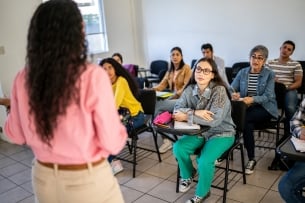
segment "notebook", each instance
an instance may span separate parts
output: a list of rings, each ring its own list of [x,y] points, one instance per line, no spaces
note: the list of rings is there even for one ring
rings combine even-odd
[[[173,92],[168,92],[156,91],[156,95],[158,98],[162,98],[165,99],[175,94],[171,93]]]
[[[194,124],[190,125],[186,122],[175,121],[174,124],[174,129],[200,129],[200,125],[196,124]]]
[[[303,140],[301,140],[293,136],[292,135],[291,140],[292,142],[296,150],[296,151],[305,152],[305,141]]]

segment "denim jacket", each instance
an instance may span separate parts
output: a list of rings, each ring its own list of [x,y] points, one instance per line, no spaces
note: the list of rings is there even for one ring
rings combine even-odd
[[[254,103],[259,104],[274,117],[277,118],[278,116],[278,111],[275,93],[274,89],[275,79],[275,75],[273,71],[267,67],[263,67],[263,68],[260,73],[258,79],[258,84],[256,92],[256,96],[253,96],[254,102]],[[248,88],[248,80],[250,71],[250,67],[246,67],[248,68],[241,69],[236,76],[231,84],[231,91],[235,91],[240,93],[240,97],[245,97],[247,96]]]
[[[203,133],[203,136],[208,139],[213,136],[224,136],[222,137],[234,136],[235,132],[235,125],[231,117],[231,103],[227,95],[226,90],[224,86],[217,86],[214,82],[210,82],[209,86],[205,90],[200,96],[198,85],[194,84],[189,85],[183,92],[180,98],[176,101],[175,109],[185,113],[190,110],[208,110],[214,113],[212,121],[208,121],[198,116],[194,115],[193,120],[197,124],[206,126],[210,126],[209,130]]]

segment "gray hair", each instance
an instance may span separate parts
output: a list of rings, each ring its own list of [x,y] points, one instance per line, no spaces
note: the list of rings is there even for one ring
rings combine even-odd
[[[266,60],[268,57],[268,50],[265,46],[261,45],[259,45],[255,46],[255,47],[251,49],[250,54],[249,58],[250,57],[256,52],[260,52],[264,58]]]

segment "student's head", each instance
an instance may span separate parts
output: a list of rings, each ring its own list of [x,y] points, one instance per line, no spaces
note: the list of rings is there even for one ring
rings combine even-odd
[[[175,69],[176,66],[177,68],[177,70],[182,68],[185,64],[183,60],[183,58],[182,49],[179,47],[173,47],[170,52],[170,56],[171,62],[170,71],[174,71]]]
[[[288,40],[284,42],[280,48],[280,56],[285,58],[289,58],[293,53],[295,49],[295,43],[293,41],[289,40]]]
[[[112,56],[112,58],[116,60],[118,63],[123,64],[123,58],[121,54],[119,53],[114,53]]]
[[[57,125],[57,116],[65,114],[67,106],[73,101],[79,102],[79,88],[76,82],[86,67],[85,63],[87,57],[86,53],[87,49],[85,41],[85,36],[82,16],[75,2],[71,0],[51,0],[44,3],[40,4],[32,16],[28,30],[27,41],[26,66],[26,84],[29,97],[30,113],[34,115],[36,130],[43,142],[49,143],[53,136],[54,129]]]
[[[107,73],[113,85],[114,84],[119,76],[123,77],[127,80],[129,87],[133,93],[133,95],[137,98],[139,93],[138,86],[134,79],[128,71],[119,63],[114,59],[112,58],[106,58],[102,60],[101,60],[99,64]]]
[[[190,84],[206,85],[210,83],[210,81],[212,81],[219,85],[222,85],[226,87],[225,83],[223,81],[220,76],[218,72],[217,66],[213,59],[207,58],[200,58],[195,65],[195,67],[193,70],[192,76],[189,83]]]
[[[260,72],[260,71],[264,65],[268,57],[268,49],[264,46],[262,45],[258,45],[256,46],[250,50],[249,56],[250,60],[250,65],[252,69],[255,72]]]
[[[213,56],[213,48],[211,44],[209,43],[205,43],[207,44],[203,44],[201,47],[201,50],[204,58],[211,58],[212,60]]]

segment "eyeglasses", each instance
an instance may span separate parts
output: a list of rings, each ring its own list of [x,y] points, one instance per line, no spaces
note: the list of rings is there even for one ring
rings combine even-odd
[[[252,55],[251,57],[253,61],[254,60],[262,61],[265,59],[261,56]]]
[[[198,73],[204,72],[202,73],[206,75],[207,75],[211,73],[212,71],[213,73],[213,71],[207,68],[202,68],[198,66],[198,67],[195,68],[195,72]]]

